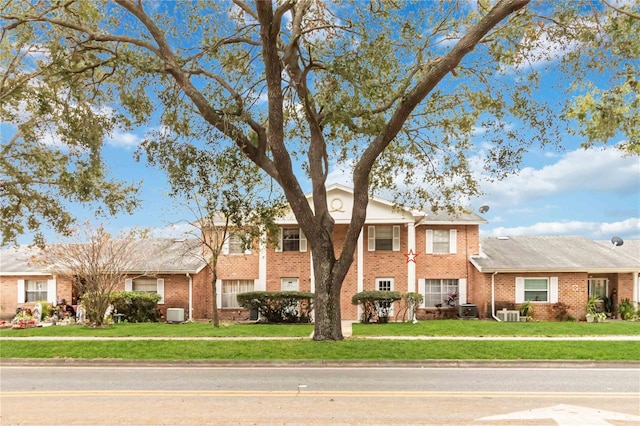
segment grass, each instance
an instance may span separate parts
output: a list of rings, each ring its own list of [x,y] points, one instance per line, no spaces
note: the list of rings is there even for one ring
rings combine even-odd
[[[586,336],[609,335],[640,335],[640,322],[620,321],[613,321],[602,323],[570,322],[529,322],[523,323],[484,321],[436,320],[432,321],[423,321],[416,324],[404,322],[381,324],[353,324],[353,336],[360,336]]]
[[[226,324],[216,329],[211,323],[202,323],[194,322],[182,324],[148,323],[127,323],[113,324],[103,328],[93,328],[80,325],[55,326],[23,329],[19,330],[5,329],[0,331],[0,337],[39,336],[48,336],[73,337],[77,336],[94,337],[129,337],[133,336],[144,337],[307,337],[313,332],[313,324],[281,324],[277,325],[261,324]]]
[[[110,341],[52,341],[2,340],[1,337],[33,336],[168,337],[307,337],[313,332],[313,325],[275,325],[231,324],[215,328],[209,323],[191,323],[177,325],[158,323],[129,324],[125,323],[96,329],[78,325],[35,328],[22,330],[0,329],[0,358],[63,358],[153,360],[257,360],[290,361],[303,360],[382,361],[395,360],[412,361],[442,359],[531,360],[553,360],[638,361],[640,341],[600,341],[596,339],[589,341],[483,341],[460,340],[453,341],[429,340],[416,341],[349,339],[339,342],[315,342],[310,339],[277,341],[175,341],[170,340]],[[489,321],[437,320],[417,323],[353,324],[353,336],[563,336],[640,335],[640,322],[575,323],[565,322],[500,323]]]
[[[145,360],[215,360],[222,361],[245,360],[298,361],[306,360],[343,361],[372,361],[467,360],[475,359],[488,360],[551,360],[638,361],[640,342],[578,341],[538,341],[528,342],[506,341],[403,341],[381,340],[347,340],[339,342],[315,342],[311,340],[262,341],[192,341],[186,342],[166,340],[160,341],[3,341],[0,350],[0,358],[67,358]]]

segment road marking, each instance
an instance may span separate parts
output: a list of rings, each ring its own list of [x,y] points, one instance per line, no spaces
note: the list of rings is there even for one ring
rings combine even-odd
[[[484,417],[477,420],[535,420],[552,419],[560,426],[586,425],[595,426],[606,426],[611,424],[605,420],[628,421],[640,422],[640,416],[576,406],[564,404],[560,404],[554,406],[499,415]]]
[[[469,391],[457,392],[449,391],[445,392],[431,391],[323,391],[303,390],[299,391],[295,390],[262,391],[204,390],[74,390],[0,392],[0,398],[82,397],[134,396],[138,397],[183,396],[220,397],[225,396],[232,397],[237,396],[274,397],[325,396],[348,397],[393,398],[496,398],[527,398],[525,397],[550,399],[565,398],[579,398],[583,399],[592,398],[605,399],[638,398],[637,393],[613,392],[609,393],[595,392],[532,392],[521,393],[507,392],[477,392]]]

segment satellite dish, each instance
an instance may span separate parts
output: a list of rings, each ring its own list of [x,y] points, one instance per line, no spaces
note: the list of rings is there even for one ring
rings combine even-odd
[[[483,214],[489,211],[489,206],[485,205],[484,205],[479,208],[479,212]]]
[[[611,243],[615,246],[622,246],[624,242],[622,238],[615,236],[611,239]]]

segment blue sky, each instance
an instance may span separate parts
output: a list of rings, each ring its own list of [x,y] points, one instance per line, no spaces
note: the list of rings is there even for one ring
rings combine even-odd
[[[627,156],[613,147],[615,140],[608,146],[585,149],[580,148],[580,140],[573,136],[565,135],[562,149],[550,148],[544,150],[534,147],[525,155],[520,173],[498,182],[486,182],[478,165],[475,176],[482,182],[481,188],[486,194],[475,199],[464,201],[465,207],[477,212],[480,205],[488,205],[491,209],[483,215],[490,223],[481,227],[482,236],[516,235],[582,235],[591,239],[606,240],[618,235],[624,239],[640,239],[640,158]],[[162,172],[134,159],[133,153],[151,128],[141,128],[131,132],[117,132],[105,141],[103,155],[113,177],[126,181],[142,181],[142,206],[133,215],[122,215],[112,218],[95,218],[89,209],[81,206],[72,206],[72,211],[81,221],[87,219],[95,222],[102,222],[113,232],[136,228],[153,228],[153,235],[163,235],[168,224],[194,219],[187,210],[168,197],[169,188]],[[344,183],[352,180],[334,163],[328,183]],[[550,90],[540,92],[540,98],[556,101],[557,93]],[[476,141],[481,148],[483,130],[479,128],[476,133]],[[48,241],[55,241],[56,236],[46,232]],[[19,243],[31,243],[30,238],[26,235]],[[471,163],[481,163],[480,153]],[[558,54],[562,54],[566,47],[557,46]],[[302,188],[308,192],[312,189],[308,183]]]

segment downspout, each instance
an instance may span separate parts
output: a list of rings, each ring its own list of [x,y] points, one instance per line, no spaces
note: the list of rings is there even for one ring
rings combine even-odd
[[[499,322],[501,322],[501,321],[495,314],[495,276],[496,276],[498,272],[496,271],[495,270],[491,277],[491,314],[494,319]]]
[[[189,281],[188,296],[189,301],[188,314],[188,321],[192,321],[193,319],[193,280],[190,274],[186,272],[186,277],[187,277]]]

